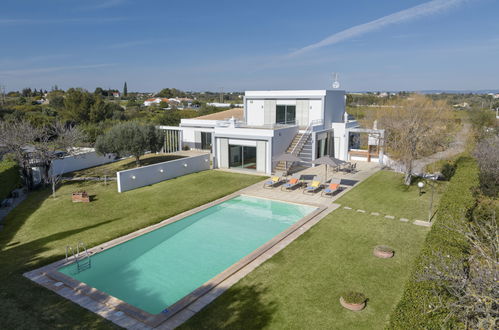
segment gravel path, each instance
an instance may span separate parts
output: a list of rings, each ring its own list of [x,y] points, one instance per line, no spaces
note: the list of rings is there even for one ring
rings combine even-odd
[[[461,130],[456,133],[456,137],[454,142],[450,143],[449,147],[445,150],[434,154],[424,158],[414,161],[413,168],[413,173],[420,174],[418,173],[423,173],[424,167],[427,165],[442,159],[448,158],[463,152],[465,149],[466,143],[471,127],[470,123],[465,122]]]

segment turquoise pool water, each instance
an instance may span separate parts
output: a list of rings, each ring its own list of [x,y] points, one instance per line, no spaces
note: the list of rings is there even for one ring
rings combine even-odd
[[[92,256],[91,268],[77,274],[75,263],[58,270],[63,273],[152,314],[157,314],[184,297],[280,233],[305,216],[317,209],[309,206],[287,203],[245,196],[239,196],[130,240]]]

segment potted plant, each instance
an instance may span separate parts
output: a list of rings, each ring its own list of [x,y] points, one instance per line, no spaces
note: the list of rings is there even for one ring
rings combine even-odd
[[[350,310],[355,311],[359,311],[365,308],[367,299],[365,295],[361,293],[352,291],[347,291],[349,292],[344,292],[340,297],[340,304],[344,307]]]
[[[379,258],[392,258],[394,255],[394,250],[391,248],[387,246],[381,245],[379,245],[375,247],[373,251],[374,256],[378,257]]]

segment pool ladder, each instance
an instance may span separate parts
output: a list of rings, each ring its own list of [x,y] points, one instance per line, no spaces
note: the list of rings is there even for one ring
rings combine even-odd
[[[70,245],[66,245],[66,261],[71,261],[76,262],[77,268],[78,273],[91,267],[91,257],[86,248],[86,246],[83,242],[79,241],[76,246],[76,254],[74,248]]]

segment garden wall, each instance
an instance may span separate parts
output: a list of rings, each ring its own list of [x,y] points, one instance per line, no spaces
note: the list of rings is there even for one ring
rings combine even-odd
[[[87,152],[81,153],[77,155],[65,157],[60,159],[57,159],[52,162],[52,174],[57,175],[88,168],[108,163],[116,161],[114,155],[98,155],[91,147]]]
[[[118,192],[123,192],[149,185],[170,179],[188,174],[202,171],[210,169],[210,154],[196,156],[183,158],[137,168],[128,170],[117,172],[117,180]]]

